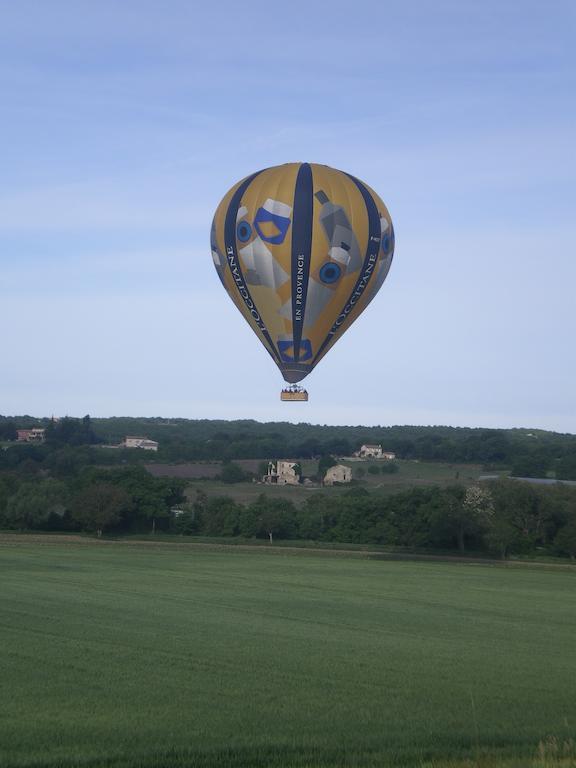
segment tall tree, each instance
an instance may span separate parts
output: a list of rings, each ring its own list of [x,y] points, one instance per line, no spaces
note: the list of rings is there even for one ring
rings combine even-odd
[[[267,536],[271,544],[275,536],[282,538],[289,538],[297,535],[296,512],[294,505],[290,500],[267,497],[263,493],[249,508],[256,521],[256,533],[260,536]]]
[[[71,507],[71,516],[84,530],[95,531],[99,537],[106,530],[117,524],[121,520],[122,514],[129,510],[133,501],[125,490],[109,483],[100,482],[90,485],[83,489],[73,500]]]
[[[554,542],[557,548],[562,552],[568,554],[571,560],[576,560],[576,514],[574,514],[570,520],[559,530],[555,538]]]
[[[7,527],[21,529],[48,528],[53,517],[62,518],[66,512],[68,499],[68,490],[63,482],[49,478],[38,481],[28,481],[21,484],[13,495],[7,500],[3,515],[3,522]]]

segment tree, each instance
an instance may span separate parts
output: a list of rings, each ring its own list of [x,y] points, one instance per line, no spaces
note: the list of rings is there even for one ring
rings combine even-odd
[[[77,494],[71,505],[71,515],[74,521],[78,523],[83,530],[96,531],[98,536],[121,520],[122,516],[131,506],[132,501],[129,495],[125,490],[110,483],[101,482],[90,485]]]
[[[321,444],[318,439],[311,437],[302,442],[294,445],[290,451],[291,455],[301,458],[308,458],[308,459],[316,457],[321,453]]]
[[[351,455],[352,451],[350,443],[346,438],[340,437],[336,437],[325,443],[325,448],[326,452],[332,455],[342,457]]]
[[[200,527],[202,532],[211,536],[226,536],[231,537],[237,535],[239,531],[239,516],[241,507],[231,498],[227,496],[221,496],[208,499],[201,512]]]
[[[195,515],[200,516],[205,511],[208,501],[208,495],[201,489],[196,489],[196,497],[193,503],[193,510]]]
[[[8,498],[3,515],[3,524],[11,528],[21,529],[50,528],[56,519],[62,519],[67,509],[68,492],[64,483],[54,479],[45,479],[41,481],[30,481],[22,483],[13,495]]]
[[[41,445],[22,442],[24,443],[16,443],[5,450],[0,450],[0,469],[14,469],[18,470],[25,462],[30,466],[32,461],[38,469],[47,454],[48,450],[45,445]],[[22,474],[26,474],[25,470]]]
[[[355,486],[348,489],[342,492],[341,496],[344,498],[355,498],[371,496],[369,492],[365,487]]]
[[[556,470],[556,476],[558,479],[571,480],[576,480],[576,452],[563,456],[559,461]]]
[[[576,513],[571,520],[559,530],[555,538],[554,542],[557,548],[562,552],[568,554],[571,560],[576,560]]]
[[[488,525],[494,515],[494,506],[492,496],[489,490],[476,486],[470,486],[465,490],[463,498],[461,494],[454,494],[454,503],[451,509],[451,516],[456,525],[458,549],[463,553],[465,549],[465,537],[482,527]]]
[[[275,535],[279,538],[291,538],[297,534],[296,519],[296,511],[292,502],[285,499],[270,498],[261,493],[256,502],[249,506],[249,510],[254,516],[256,523],[256,535],[262,536],[266,534],[271,544]]]
[[[571,488],[564,486],[558,486],[548,496],[547,501],[550,503],[551,513],[558,521],[559,525],[554,541],[556,548],[562,552],[568,554],[572,560],[576,559],[576,492]]]
[[[333,510],[333,506],[330,505],[330,501],[323,493],[315,493],[307,498],[305,504],[301,505],[297,510],[297,526],[301,537],[305,539],[322,539],[328,526],[331,521],[330,514]]]
[[[169,522],[170,511],[173,506],[180,503],[184,498],[182,490],[184,481],[174,478],[155,478],[144,472],[145,477],[142,477],[141,481],[131,482],[123,486],[126,491],[130,495],[132,502],[132,513],[130,522],[132,527],[139,528],[151,526],[151,532],[155,534],[157,523],[161,521],[165,528]]]
[[[17,439],[17,431],[16,426],[14,420],[10,419],[6,419],[5,417],[0,417],[0,440],[13,441]]]
[[[239,465],[232,462],[223,463],[220,475],[220,480],[225,483],[230,484],[244,482],[250,477]]]
[[[178,478],[157,478],[148,473],[141,465],[121,468],[107,469],[92,467],[85,468],[79,477],[79,484],[83,487],[100,483],[111,484],[125,491],[131,502],[124,511],[121,522],[124,529],[156,531],[157,522],[166,528],[170,525],[170,511],[172,507],[184,501],[183,490],[187,482]]]
[[[75,476],[85,466],[90,465],[93,461],[93,449],[87,447],[76,448],[66,445],[61,448],[54,450],[48,455],[43,463],[43,467],[47,468],[54,477],[66,478]]]
[[[510,474],[515,477],[546,478],[548,470],[550,466],[550,458],[537,454],[525,454],[517,458],[514,463]]]
[[[173,510],[172,525],[171,524],[172,530],[181,535],[192,535],[198,532],[199,523],[194,508],[194,504],[185,503],[180,505],[178,510]]]
[[[433,530],[438,527],[438,521],[446,506],[439,487],[430,486],[421,488],[416,487],[387,498],[386,503],[389,508],[391,517],[398,531],[398,543],[404,546],[415,547],[423,547],[430,546]]]
[[[41,467],[40,463],[30,458],[26,458],[19,464],[17,470],[19,475],[30,478],[34,476],[39,474]]]
[[[531,551],[537,543],[544,543],[548,534],[549,517],[546,505],[542,503],[542,496],[540,491],[529,484],[505,479],[490,484],[489,489],[493,499],[493,512],[488,519],[486,538],[491,548],[495,548],[503,559],[512,551],[523,552]]]
[[[6,474],[0,476],[0,527],[3,523],[3,514],[9,499],[16,491],[18,487],[18,481],[16,476],[11,474],[6,473]]]
[[[396,474],[399,470],[399,466],[397,462],[393,461],[385,461],[381,466],[379,471],[383,474]]]
[[[326,454],[321,456],[318,462],[317,474],[319,481],[323,481],[327,470],[332,467],[336,465],[336,461],[333,456]]]
[[[93,430],[90,416],[86,415],[82,420],[69,417],[65,417],[57,421],[50,421],[46,428],[46,439],[49,444],[79,446],[93,444],[97,442],[97,438]]]
[[[501,516],[494,515],[489,524],[486,536],[486,540],[490,549],[497,552],[502,559],[506,559],[510,551],[518,541],[518,533],[508,520]]]

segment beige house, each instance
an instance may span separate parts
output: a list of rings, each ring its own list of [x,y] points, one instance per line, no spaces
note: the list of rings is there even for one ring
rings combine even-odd
[[[396,453],[383,451],[381,445],[363,444],[358,451],[354,453],[354,456],[360,458],[370,458],[392,460],[396,459]]]
[[[327,486],[331,486],[335,483],[349,483],[352,478],[352,470],[347,466],[339,464],[329,468],[326,472],[322,483]]]
[[[276,461],[270,461],[268,465],[268,473],[262,477],[264,483],[282,485],[287,484],[296,485],[300,483],[300,467],[298,463],[284,460],[278,460]]]
[[[354,455],[361,458],[381,458],[382,454],[382,445],[363,444],[360,448]]]
[[[137,448],[150,451],[158,451],[158,442],[149,439],[145,437],[135,436],[126,436],[122,445],[123,448]]]

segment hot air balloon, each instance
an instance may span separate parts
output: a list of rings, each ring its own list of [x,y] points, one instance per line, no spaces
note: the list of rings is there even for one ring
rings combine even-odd
[[[307,399],[307,393],[296,384],[307,376],[376,295],[388,273],[394,252],[394,229],[386,206],[370,187],[350,174],[319,164],[289,163],[256,172],[235,184],[224,197],[216,210],[211,229],[211,251],[218,275],[227,292],[271,356],[289,385],[282,393],[282,400]]]

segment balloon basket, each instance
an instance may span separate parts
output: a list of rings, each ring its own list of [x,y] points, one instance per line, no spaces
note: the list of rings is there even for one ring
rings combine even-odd
[[[295,385],[291,385],[281,391],[280,397],[281,401],[286,402],[308,402],[308,392],[303,388],[299,386]]]

